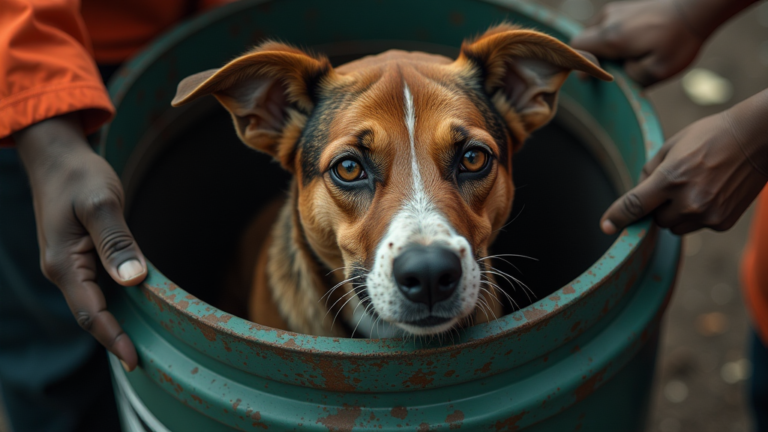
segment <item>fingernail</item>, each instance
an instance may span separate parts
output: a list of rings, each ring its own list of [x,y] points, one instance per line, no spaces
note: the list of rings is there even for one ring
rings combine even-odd
[[[120,360],[120,362],[122,366],[126,373],[127,372],[131,372],[131,371],[128,365],[122,360]]]
[[[616,226],[609,220],[607,219],[601,223],[601,228],[603,232],[609,235],[615,234],[617,230]]]
[[[143,272],[143,268],[138,260],[133,259],[125,262],[121,264],[118,268],[118,276],[124,281],[132,279],[139,275]]]

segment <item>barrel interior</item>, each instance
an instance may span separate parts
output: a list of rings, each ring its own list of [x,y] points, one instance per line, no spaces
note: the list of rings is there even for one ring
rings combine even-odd
[[[124,175],[128,199],[128,222],[140,246],[150,261],[172,281],[198,297],[216,306],[223,305],[222,287],[233,262],[242,232],[255,215],[274,199],[286,193],[290,178],[270,157],[247,148],[237,138],[228,113],[210,98],[186,109],[169,111],[170,120],[160,121],[154,131],[150,131]],[[512,214],[492,247],[492,254],[512,254],[534,258],[510,257],[494,261],[494,266],[525,284],[531,292],[519,286],[515,290],[503,280],[499,281],[520,309],[550,294],[581,274],[609,248],[615,238],[601,233],[597,224],[602,212],[617,196],[617,189],[584,140],[557,119],[532,135],[522,150],[513,157],[513,174],[517,191]],[[242,316],[244,309],[229,311]]]

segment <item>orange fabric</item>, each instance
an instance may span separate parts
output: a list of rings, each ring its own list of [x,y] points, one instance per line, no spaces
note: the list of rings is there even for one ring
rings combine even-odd
[[[114,111],[93,58],[101,64],[116,64],[124,61],[197,8],[204,9],[228,2],[228,0],[83,0],[82,6],[80,0],[0,0],[0,145],[10,145],[12,133],[45,119],[75,111],[83,111],[84,127],[86,134],[94,132],[114,115]]]
[[[765,188],[758,198],[757,208],[753,218],[749,241],[742,260],[741,276],[745,302],[752,319],[754,327],[764,343],[768,346],[768,188]]]
[[[163,32],[188,16],[197,9],[206,9],[228,2],[232,0],[82,0],[82,14],[93,41],[94,57],[99,64],[116,64],[121,63],[141,49]]]
[[[109,99],[90,51],[90,42],[85,25],[79,13],[80,5],[78,0],[2,0],[0,11],[0,138],[8,138],[11,133],[48,118],[83,109],[84,128],[87,134],[94,132],[113,115],[114,109]]]

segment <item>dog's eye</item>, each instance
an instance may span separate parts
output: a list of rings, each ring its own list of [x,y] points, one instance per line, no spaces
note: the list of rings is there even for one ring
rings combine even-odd
[[[346,159],[336,164],[334,169],[339,179],[347,182],[351,182],[362,179],[366,178],[366,174],[361,165],[357,161],[350,159]]]
[[[488,155],[485,151],[478,149],[472,149],[465,152],[462,158],[460,166],[460,170],[464,172],[477,172],[484,168],[488,159]]]

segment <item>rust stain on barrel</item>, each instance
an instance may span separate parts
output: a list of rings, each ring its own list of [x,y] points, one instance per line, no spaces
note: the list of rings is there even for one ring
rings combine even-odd
[[[283,346],[287,348],[300,348],[298,344],[297,345],[294,339],[289,339],[289,340],[283,343]]]
[[[491,362],[486,362],[481,368],[477,369],[475,369],[474,374],[476,375],[480,373],[487,373],[491,371]]]
[[[530,309],[526,308],[523,312],[523,313],[525,317],[528,321],[532,321],[537,319],[547,314],[548,313],[544,310],[535,308],[536,307],[531,307]]]
[[[164,310],[164,305],[162,301],[158,296],[159,294],[154,291],[156,290],[152,287],[153,288],[143,290],[143,292],[145,296],[149,301],[154,302],[157,306],[157,307],[162,313]]]
[[[209,341],[216,341],[217,337],[215,330],[205,323],[198,320],[193,317],[187,317],[188,321],[194,326],[199,329],[205,338]]]
[[[221,323],[227,323],[233,316],[226,314],[221,316],[217,316],[213,313],[204,316],[199,320],[192,317],[187,317],[188,321],[194,326],[198,328],[206,339],[210,341],[214,341],[218,338],[215,330],[212,326]]]
[[[520,413],[503,420],[497,421],[494,426],[496,431],[501,432],[514,432],[519,430],[518,422],[529,412],[524,411]]]
[[[319,419],[316,422],[324,425],[331,432],[350,432],[353,430],[356,421],[362,413],[361,407],[357,406],[351,406],[345,404],[343,408],[338,409],[336,414],[329,415]]]
[[[310,381],[309,383],[318,388],[323,388],[333,390],[351,392],[355,390],[355,386],[350,384],[346,381],[346,377],[341,366],[328,359],[313,357],[306,357],[303,361],[308,364],[319,370],[324,380],[324,385],[322,386],[317,385]]]
[[[465,418],[465,416],[463,412],[459,410],[455,410],[454,413],[448,415],[445,420],[450,425],[450,429],[460,429]]]
[[[434,380],[434,378],[430,378],[436,374],[433,370],[425,373],[421,368],[412,375],[407,380],[403,381],[403,385],[407,385],[424,388],[431,384]]]
[[[581,321],[579,320],[580,321],[576,321],[572,326],[570,330],[572,333],[577,331],[580,325],[581,325]]]
[[[391,416],[402,420],[406,418],[408,414],[408,411],[406,407],[401,406],[397,406],[397,407],[392,408],[390,412]]]
[[[607,370],[607,366],[596,373],[591,377],[585,380],[574,392],[577,401],[583,400],[595,391],[599,383],[603,382],[603,377]]]
[[[250,416],[251,420],[255,420],[252,424],[253,427],[259,427],[264,429],[268,429],[269,427],[265,424],[259,421],[261,420],[261,415],[259,411],[254,411]]]

